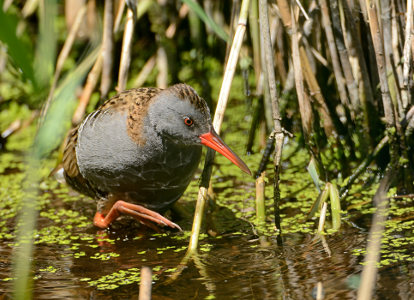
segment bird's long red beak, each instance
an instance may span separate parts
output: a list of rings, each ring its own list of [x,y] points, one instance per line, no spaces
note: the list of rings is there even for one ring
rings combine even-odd
[[[211,129],[211,131],[207,133],[200,135],[201,143],[202,144],[218,152],[223,155],[236,165],[243,171],[251,176],[251,172],[245,163],[229,148],[213,129]]]

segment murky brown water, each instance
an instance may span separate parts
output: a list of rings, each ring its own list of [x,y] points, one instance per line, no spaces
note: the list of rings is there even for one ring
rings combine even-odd
[[[321,283],[326,299],[356,299],[356,293],[362,266],[363,255],[356,256],[353,250],[365,248],[371,217],[370,213],[361,213],[357,210],[347,210],[340,232],[325,237],[331,253],[331,257],[322,243],[315,235],[316,221],[301,225],[294,217],[308,210],[317,193],[307,173],[302,178],[303,167],[289,168],[293,173],[284,172],[282,178],[282,205],[283,247],[278,246],[271,229],[267,231],[265,236],[259,237],[250,221],[254,218],[254,181],[250,178],[234,178],[235,169],[226,170],[224,166],[227,162],[218,158],[221,167],[217,172],[214,187],[218,197],[217,204],[204,219],[203,234],[200,243],[198,255],[190,261],[175,280],[169,280],[183,258],[188,244],[197,187],[196,179],[177,206],[176,212],[169,216],[183,228],[184,232],[168,231],[156,233],[146,228],[139,228],[134,220],[125,220],[120,224],[116,224],[110,230],[100,231],[91,224],[96,207],[93,201],[75,194],[64,185],[50,179],[40,185],[42,191],[33,263],[34,277],[33,295],[35,299],[138,299],[140,269],[143,265],[153,269],[153,299],[315,299],[317,284]],[[14,204],[23,191],[13,182],[21,173],[11,173],[6,170],[1,177],[0,192],[2,199],[0,203],[0,299],[11,299],[11,256],[16,208]],[[410,257],[380,268],[374,299],[414,299],[414,271],[413,256],[405,247],[400,252]],[[393,238],[397,239],[404,235],[409,238],[404,240],[412,249],[412,227],[409,222],[404,223],[405,229],[394,233]],[[348,199],[349,203],[364,196],[369,207],[370,197],[362,186],[362,192]],[[269,200],[267,206],[270,215],[273,204]],[[402,213],[403,217],[410,221],[409,213]],[[405,206],[413,206],[413,201],[406,201]],[[270,185],[267,195],[272,195]]]
[[[284,247],[278,246],[275,238],[259,238],[252,231],[248,223],[237,224],[239,231],[235,230],[234,218],[228,209],[226,218],[221,218],[221,228],[229,228],[215,237],[207,236],[200,242],[201,250],[195,260],[191,261],[174,282],[165,283],[184,256],[185,250],[179,251],[187,246],[188,238],[182,233],[176,232],[154,233],[144,229],[135,228],[134,225],[103,231],[99,231],[91,225],[82,229],[74,228],[72,237],[83,236],[84,241],[77,239],[70,243],[45,242],[36,244],[35,261],[36,278],[34,282],[34,299],[136,299],[138,295],[137,275],[143,265],[151,267],[155,276],[153,287],[153,299],[314,299],[318,282],[322,283],[325,299],[356,299],[356,283],[362,268],[360,264],[361,256],[357,257],[351,254],[352,249],[364,247],[367,234],[365,230],[347,226],[338,234],[327,236],[327,243],[332,253],[329,257],[321,242],[314,235],[297,233],[284,235]],[[414,299],[414,264],[400,264],[382,268],[379,275],[375,299]],[[0,279],[10,277],[10,255],[11,247],[4,240],[0,245]],[[10,287],[9,282],[0,282],[0,293],[9,299]],[[47,227],[53,223],[47,218],[41,217],[39,227]],[[191,223],[191,218],[183,218],[179,223],[189,230]],[[93,207],[87,203],[85,211],[92,218]],[[101,285],[90,286],[99,278],[103,278]],[[223,215],[224,207],[212,214]],[[102,276],[114,274],[107,279]],[[46,269],[51,265],[55,270]],[[75,253],[82,253],[78,258]]]

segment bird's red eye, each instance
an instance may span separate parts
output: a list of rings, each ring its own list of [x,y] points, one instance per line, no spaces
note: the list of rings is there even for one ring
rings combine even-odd
[[[185,117],[184,121],[185,125],[189,126],[193,125],[193,120],[189,117]]]

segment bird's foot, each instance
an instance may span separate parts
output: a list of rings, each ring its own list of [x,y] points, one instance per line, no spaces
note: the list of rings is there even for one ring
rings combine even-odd
[[[152,222],[157,224],[171,227],[182,231],[181,227],[175,223],[169,220],[158,213],[144,207],[140,205],[133,204],[120,200],[118,200],[112,207],[109,212],[106,216],[99,212],[96,213],[94,219],[94,225],[100,228],[106,228],[116,219],[122,214],[130,215],[131,216],[139,221],[143,224],[151,228],[156,229],[156,227]]]

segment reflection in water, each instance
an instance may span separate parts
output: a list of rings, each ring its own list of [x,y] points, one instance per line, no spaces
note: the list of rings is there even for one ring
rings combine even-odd
[[[179,264],[185,252],[177,249],[185,248],[187,241],[180,233],[170,232],[166,234],[148,234],[139,229],[125,229],[103,235],[90,228],[85,230],[95,239],[67,245],[38,244],[36,250],[36,276],[34,294],[35,299],[82,299],[131,298],[138,294],[138,281],[133,278],[138,275],[142,265],[151,266],[154,274],[153,299],[203,299],[212,294],[218,299],[240,298],[245,299],[314,299],[318,282],[322,283],[325,299],[355,299],[356,287],[351,284],[352,278],[361,271],[360,258],[351,254],[351,249],[363,246],[365,234],[349,227],[340,235],[328,236],[327,241],[333,254],[329,258],[321,242],[312,235],[292,234],[285,236],[283,249],[278,247],[273,237],[268,247],[261,247],[258,238],[248,231],[238,234],[225,234],[218,238],[204,238],[201,242],[201,248],[205,245],[211,245],[210,251],[200,251],[196,259],[189,264],[175,281],[167,285],[162,283],[170,276],[172,270]],[[408,299],[411,291],[406,278],[413,277],[413,266],[401,268],[385,268],[380,274],[380,282],[378,294],[385,298],[393,298]],[[97,280],[113,273],[117,274],[116,278],[107,277],[101,283],[91,287],[86,279]],[[3,260],[0,275],[4,278],[10,270]],[[11,249],[2,245],[1,257],[5,257]],[[7,292],[9,288],[7,283],[1,285],[1,293]],[[47,271],[48,266],[53,266],[54,270]],[[85,253],[76,257],[73,253]]]

